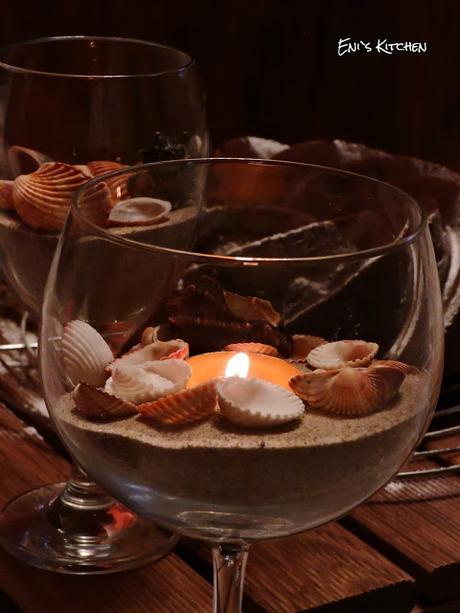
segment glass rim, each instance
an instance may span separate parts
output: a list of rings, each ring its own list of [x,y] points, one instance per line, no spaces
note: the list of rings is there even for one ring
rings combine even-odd
[[[91,228],[93,233],[116,244],[164,255],[179,257],[201,263],[216,264],[237,264],[251,266],[277,264],[305,264],[312,263],[337,262],[345,260],[364,259],[385,255],[399,249],[407,246],[416,241],[427,225],[428,215],[413,197],[397,187],[377,179],[356,173],[327,166],[308,163],[279,160],[270,160],[254,158],[218,158],[206,157],[204,158],[189,158],[163,161],[131,166],[91,179],[76,191],[73,195],[68,218],[73,214],[82,222]],[[213,254],[184,250],[145,243],[116,234],[90,220],[81,210],[78,203],[81,194],[95,185],[99,184],[110,178],[126,174],[138,174],[154,168],[172,165],[230,163],[235,164],[243,162],[258,165],[284,166],[320,170],[328,173],[366,181],[381,185],[404,197],[417,212],[420,219],[416,228],[406,236],[398,238],[386,244],[371,248],[336,254],[314,256],[288,257],[237,256]]]
[[[75,35],[57,36],[41,37],[10,44],[0,50],[0,67],[10,72],[24,74],[28,74],[41,76],[77,79],[120,79],[158,77],[166,75],[179,74],[191,68],[195,65],[195,59],[190,56],[187,52],[172,46],[145,40],[127,37],[107,36]],[[8,52],[17,47],[24,47],[28,45],[52,42],[79,41],[86,41],[101,41],[121,43],[134,43],[139,45],[152,47],[173,52],[184,57],[184,65],[177,68],[154,72],[140,73],[115,74],[111,75],[105,74],[92,74],[57,72],[44,70],[25,68],[21,67],[9,62],[4,59]]]

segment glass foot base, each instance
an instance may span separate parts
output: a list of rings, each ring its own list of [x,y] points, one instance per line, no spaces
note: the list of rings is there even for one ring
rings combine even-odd
[[[64,482],[35,489],[15,498],[7,504],[0,516],[0,544],[13,556],[33,566],[52,571],[71,574],[107,574],[137,568],[159,559],[171,551],[179,538],[174,533],[161,529],[142,519],[117,502],[101,510],[83,511],[64,506],[59,497],[65,486]]]

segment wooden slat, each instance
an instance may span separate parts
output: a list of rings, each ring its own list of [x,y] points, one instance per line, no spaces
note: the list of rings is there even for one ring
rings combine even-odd
[[[153,611],[161,613],[188,613],[192,611],[211,611],[211,586],[177,556],[173,554],[157,563],[140,570],[113,575],[94,577],[65,576],[38,570],[24,565],[0,550],[0,588],[27,613],[52,613],[56,612],[81,613],[96,611],[100,613],[110,612],[149,613]],[[2,477],[0,500],[2,504],[23,491],[41,484],[63,480],[68,475],[68,465],[45,442],[30,434],[23,424],[6,407],[0,406],[0,473]]]

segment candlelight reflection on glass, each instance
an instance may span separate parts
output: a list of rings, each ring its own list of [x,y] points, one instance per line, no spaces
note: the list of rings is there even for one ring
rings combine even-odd
[[[409,196],[385,184],[359,176],[303,164],[222,159],[169,162],[134,168],[123,173],[129,191],[143,198],[167,193],[172,210],[161,224],[134,227],[128,238],[100,226],[91,207],[100,182],[94,181],[78,192],[48,280],[43,316],[41,364],[47,401],[65,444],[83,466],[104,488],[141,515],[189,536],[208,540],[213,547],[216,611],[240,611],[246,553],[252,541],[292,534],[315,527],[346,513],[389,481],[412,451],[428,423],[439,390],[442,368],[442,315],[437,271],[424,215]],[[121,330],[116,355],[106,355],[106,321],[115,321]]]

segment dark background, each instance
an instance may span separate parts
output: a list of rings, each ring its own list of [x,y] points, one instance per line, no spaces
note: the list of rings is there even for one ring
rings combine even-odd
[[[460,3],[456,0],[384,1],[328,0],[170,0],[50,1],[27,3],[11,0],[0,0],[0,46],[38,36],[70,34],[117,35],[148,39],[180,47],[196,57],[207,93],[210,130],[215,145],[235,136],[253,134],[292,143],[314,138],[342,138],[399,153],[414,155],[460,168]],[[348,54],[339,58],[337,51],[337,39],[347,37],[374,42],[379,37],[392,41],[417,41],[429,43],[426,54],[396,53],[391,56],[370,53]]]

